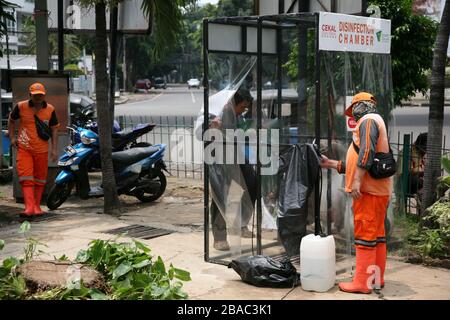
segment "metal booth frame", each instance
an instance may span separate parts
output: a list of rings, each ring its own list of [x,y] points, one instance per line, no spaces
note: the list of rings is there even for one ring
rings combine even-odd
[[[314,29],[314,85],[315,90],[314,105],[314,134],[313,138],[320,143],[321,137],[321,52],[326,50],[321,50],[319,45],[320,37],[320,13],[299,13],[257,16],[229,17],[203,20],[203,53],[204,75],[203,81],[204,89],[204,111],[203,133],[207,132],[209,125],[209,96],[210,92],[209,81],[209,53],[221,53],[241,55],[256,55],[256,128],[260,129],[262,125],[262,70],[263,56],[272,55],[277,61],[277,95],[275,99],[277,105],[281,108],[282,98],[282,73],[281,69],[282,63],[281,50],[282,40],[281,31],[288,28],[298,28],[300,24],[304,24],[305,29]],[[209,24],[221,24],[241,27],[241,51],[225,51],[210,49],[209,38]],[[205,163],[204,168],[204,261],[228,266],[230,261],[222,259],[231,256],[226,254],[215,258],[210,258],[210,188],[208,167]],[[263,248],[261,235],[262,227],[261,170],[260,151],[258,146],[256,153],[256,182],[257,186],[256,195],[256,254],[261,255]],[[314,190],[314,231],[316,235],[322,234],[321,217],[320,219],[321,182],[317,179]],[[263,32],[265,28],[276,29],[276,53],[263,53]],[[247,27],[257,28],[256,41],[257,45],[256,52],[247,52]],[[330,214],[327,214],[326,222],[328,234],[331,229]],[[260,145],[260,133],[257,129],[257,145]],[[203,141],[204,149],[211,142]],[[327,206],[330,200],[327,196]],[[298,71],[302,67],[298,64]],[[251,247],[253,252],[253,238]]]

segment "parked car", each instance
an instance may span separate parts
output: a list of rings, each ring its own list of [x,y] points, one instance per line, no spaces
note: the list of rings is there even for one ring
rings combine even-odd
[[[156,89],[165,89],[167,88],[167,84],[164,78],[156,78],[154,79],[154,83],[153,87]]]
[[[134,88],[134,92],[136,93],[140,91],[138,90],[142,90],[147,91],[151,89],[152,85],[152,81],[148,79],[138,79],[135,84]]]
[[[200,80],[195,78],[191,79],[190,78],[187,82],[188,86],[188,89],[195,88],[199,89],[200,87]]]

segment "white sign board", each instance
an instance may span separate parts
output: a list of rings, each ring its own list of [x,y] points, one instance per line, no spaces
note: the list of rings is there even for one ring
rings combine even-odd
[[[119,2],[118,11],[118,30],[124,33],[144,33],[148,31],[149,25],[149,20],[145,17],[141,8],[143,0],[123,0]],[[73,1],[73,6],[70,0],[63,0],[64,29],[68,29],[77,32],[91,32],[95,31],[95,10],[94,6],[87,7],[81,6],[77,0]],[[49,14],[48,26],[51,31],[56,31],[58,26],[58,1],[47,1]],[[110,12],[107,8],[106,15],[106,19],[107,29],[110,30]]]
[[[326,51],[338,51],[357,52],[390,54],[391,36],[391,20],[366,17],[355,16],[340,14],[321,12],[319,20],[319,49]]]

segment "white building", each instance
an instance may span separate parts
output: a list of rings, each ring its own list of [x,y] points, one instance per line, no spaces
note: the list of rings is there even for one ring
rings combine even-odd
[[[10,53],[11,55],[18,54],[20,48],[25,46],[25,44],[19,41],[20,32],[24,31],[22,30],[24,22],[27,18],[31,17],[34,11],[34,0],[10,0],[10,2],[15,4],[20,7],[13,10],[9,10],[15,18],[15,22],[7,20],[8,33],[9,37],[8,41]],[[3,37],[1,40],[4,50],[6,50],[6,44],[7,38]]]

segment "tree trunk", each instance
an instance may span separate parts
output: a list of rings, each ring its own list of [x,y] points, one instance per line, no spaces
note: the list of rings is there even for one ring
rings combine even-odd
[[[68,284],[82,280],[85,287],[90,288],[94,288],[102,290],[106,288],[105,281],[102,275],[95,270],[85,265],[68,261],[30,261],[20,266],[19,268],[15,271],[25,279],[27,286],[31,293],[33,293],[56,288],[65,288]]]
[[[445,68],[447,60],[447,53],[450,25],[450,0],[446,0],[436,40],[434,52],[431,79],[431,90],[429,114],[428,134],[427,145],[427,151],[424,180],[423,197],[421,208],[421,216],[423,217],[427,214],[426,209],[433,204],[436,199],[437,178],[441,175],[441,157],[444,111],[445,85]]]
[[[110,39],[110,94],[110,111],[111,123],[114,123],[115,99],[115,90],[116,90],[115,86],[116,78],[117,56],[117,36],[118,14],[118,5],[111,8],[110,21],[111,36]]]
[[[102,170],[102,185],[104,192],[104,213],[111,214],[119,214],[119,202],[117,193],[112,160],[111,156],[112,150],[112,127],[108,97],[108,80],[106,67],[107,59],[106,12],[106,7],[103,0],[95,5],[96,25],[96,42],[95,51],[96,57],[95,61],[96,81],[96,91],[98,115],[98,127],[100,143],[100,150]]]

